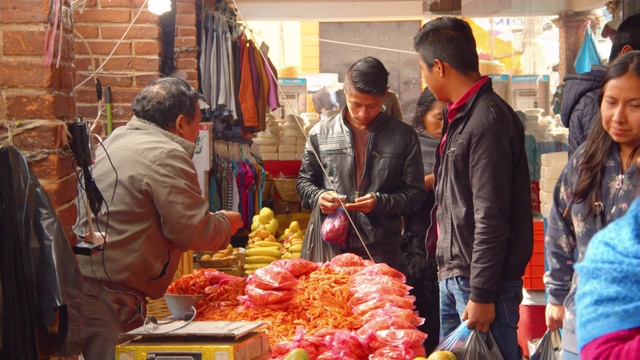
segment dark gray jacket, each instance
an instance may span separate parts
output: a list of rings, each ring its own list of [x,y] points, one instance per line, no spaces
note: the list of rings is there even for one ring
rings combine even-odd
[[[591,71],[583,74],[565,76],[564,81],[565,86],[561,110],[561,119],[566,128],[569,128],[569,157],[577,149],[579,145],[585,142],[590,130],[593,120],[599,116],[599,105],[598,98],[601,84],[606,68],[601,65],[593,66]]]
[[[410,213],[424,202],[426,195],[423,178],[424,173],[419,141],[415,130],[408,125],[382,113],[373,121],[366,150],[365,168],[363,172],[360,191],[356,194],[355,163],[351,132],[342,113],[320,122],[311,129],[297,184],[297,189],[304,207],[311,209],[315,207],[321,193],[332,189],[331,183],[335,186],[337,192],[348,196],[347,201],[352,202],[354,198],[369,193],[376,193],[376,207],[372,213],[349,212],[359,232],[376,262],[384,262],[397,269],[400,262],[401,216]],[[363,253],[364,249],[353,229],[350,229],[346,250],[359,254]],[[320,156],[320,163],[316,158],[312,149]],[[329,179],[324,175],[322,168],[326,169]]]
[[[471,301],[483,303],[494,302],[501,281],[517,280],[521,278],[532,254],[533,240],[530,181],[524,145],[524,132],[522,123],[511,107],[492,90],[492,84],[490,79],[461,109],[453,121],[448,123],[446,116],[442,133],[447,135],[442,153],[436,152],[436,197],[439,232],[436,255],[439,267],[439,278],[444,279],[456,276],[471,278]]]

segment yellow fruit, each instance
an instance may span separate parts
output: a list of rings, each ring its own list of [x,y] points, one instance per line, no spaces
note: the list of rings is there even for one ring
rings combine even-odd
[[[456,358],[455,354],[450,351],[440,350],[434,352],[426,359],[429,360],[456,360]]]
[[[212,258],[212,256],[208,254],[205,254],[200,257],[200,261],[210,261]]]
[[[291,254],[292,258],[299,258],[301,257],[301,253],[299,252],[292,252]]]
[[[264,214],[260,214],[258,218],[258,221],[259,223],[264,225],[269,224],[269,222],[271,219],[268,215]]]
[[[300,244],[291,245],[289,248],[289,251],[292,252],[300,252],[302,247],[302,246],[301,242]]]
[[[284,360],[309,360],[310,358],[309,354],[303,349],[298,348],[293,350],[288,354]]]
[[[256,236],[262,239],[264,239],[268,238],[271,234],[266,230],[257,230],[256,232]]]
[[[272,256],[271,256],[252,255],[254,256],[247,256],[244,261],[248,264],[263,263],[270,263],[278,259]]]
[[[257,223],[258,221],[258,214],[257,214],[255,215],[254,215],[252,219],[252,223]]]
[[[247,258],[251,256],[270,256],[278,258],[280,258],[282,254],[278,248],[266,247],[253,247],[248,249],[245,253]]]
[[[253,270],[268,266],[269,264],[270,266],[270,262],[265,262],[267,263],[252,263],[254,264],[247,263],[246,262],[244,266],[245,270]]]
[[[284,235],[289,235],[291,232],[292,231],[288,228],[284,230]]]
[[[264,207],[260,210],[259,215],[267,215],[269,218],[270,219],[274,217],[274,211],[267,207]]]
[[[226,251],[227,255],[231,255],[232,254],[234,249],[232,245],[230,244],[229,244],[226,249]]]
[[[278,248],[282,248],[283,246],[284,245],[278,242],[270,241],[262,240],[264,241],[258,241],[253,243],[251,247],[253,248],[258,247],[265,247]]]
[[[296,221],[292,221],[289,226],[290,231],[294,233],[301,229],[298,222]]]
[[[294,233],[294,234],[299,236],[300,238],[304,238],[304,232],[301,230],[299,230]]]
[[[266,225],[266,227],[267,231],[271,234],[275,234],[278,228],[278,225],[276,224],[270,223]]]
[[[257,230],[260,224],[258,221],[256,221],[252,223],[251,227],[251,231],[253,231]]]

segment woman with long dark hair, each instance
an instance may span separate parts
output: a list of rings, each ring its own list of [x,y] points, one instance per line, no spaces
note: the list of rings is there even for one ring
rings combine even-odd
[[[415,303],[420,317],[425,317],[425,322],[419,329],[429,335],[424,345],[427,354],[431,353],[438,344],[439,336],[439,291],[437,275],[437,267],[435,259],[435,243],[432,247],[425,243],[425,235],[431,223],[429,211],[434,206],[435,198],[432,188],[434,179],[433,170],[435,159],[435,150],[440,141],[443,124],[443,115],[444,103],[438,101],[429,89],[425,88],[418,101],[416,112],[412,125],[418,134],[422,155],[425,174],[425,187],[427,191],[427,197],[425,203],[416,211],[405,217],[405,223],[401,246],[403,266],[407,279],[407,284],[413,287],[411,294],[417,297]]]
[[[634,51],[623,55],[613,62],[605,73],[599,98],[600,108],[600,121],[595,121],[587,141],[579,147],[569,160],[556,185],[554,192],[554,203],[550,214],[545,243],[546,259],[549,269],[544,278],[546,289],[549,295],[545,322],[551,331],[563,327],[563,349],[564,359],[579,359],[578,352],[574,303],[578,280],[574,270],[574,264],[581,261],[593,235],[607,224],[624,215],[636,196],[640,172],[635,161],[640,151],[640,52]]]

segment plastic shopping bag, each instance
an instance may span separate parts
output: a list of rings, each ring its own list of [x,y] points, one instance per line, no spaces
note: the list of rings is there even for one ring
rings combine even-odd
[[[301,258],[313,262],[328,262],[340,253],[337,246],[323,241],[321,234],[321,227],[323,222],[321,210],[319,205],[316,205],[311,214],[308,226],[304,236],[303,245],[301,249]]]
[[[339,207],[336,212],[327,216],[323,222],[321,229],[322,239],[329,243],[338,245],[344,248],[346,245],[346,241],[349,229],[349,221],[343,207]]]
[[[457,360],[504,360],[504,359],[493,336],[490,331],[486,334],[481,334],[476,330],[468,330],[466,321],[459,326],[437,346],[435,350],[445,350],[450,351],[455,355]]]
[[[551,331],[547,330],[541,339],[536,344],[531,342],[529,343],[530,347],[530,360],[562,360],[561,347],[560,349],[561,341],[561,337],[558,331]],[[533,349],[531,349],[531,345],[533,345]]]
[[[457,358],[461,355],[464,350],[464,346],[471,332],[466,326],[467,322],[466,321],[461,324],[452,332],[446,337],[442,341],[435,349],[435,351],[442,350],[450,351],[455,354]]]

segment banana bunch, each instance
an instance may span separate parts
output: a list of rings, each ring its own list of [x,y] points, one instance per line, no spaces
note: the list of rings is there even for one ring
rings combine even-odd
[[[281,258],[284,245],[278,242],[274,240],[275,241],[263,240],[255,241],[247,245],[244,269],[246,274],[250,274],[257,269],[268,265],[272,262]]]

